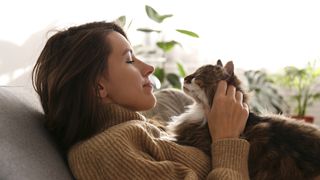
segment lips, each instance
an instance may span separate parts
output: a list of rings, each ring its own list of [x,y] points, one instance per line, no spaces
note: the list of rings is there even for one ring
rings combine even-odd
[[[152,84],[150,83],[146,83],[148,84],[144,84],[143,87],[152,87]]]
[[[142,85],[144,86],[142,87],[153,87],[151,82],[149,81],[148,81]]]

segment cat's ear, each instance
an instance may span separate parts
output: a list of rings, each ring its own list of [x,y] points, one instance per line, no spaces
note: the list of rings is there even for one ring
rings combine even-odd
[[[219,58],[216,65],[223,67],[223,65],[220,59]]]
[[[225,66],[224,67],[224,68],[229,75],[233,75],[234,73],[234,65],[232,61],[228,61],[230,62],[227,62]]]

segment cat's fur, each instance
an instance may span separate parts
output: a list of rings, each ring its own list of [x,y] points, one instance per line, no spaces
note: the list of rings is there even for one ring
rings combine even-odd
[[[257,115],[250,112],[245,129],[241,137],[245,139],[250,143],[249,162],[249,169],[250,179],[267,180],[271,180],[275,179],[280,180],[293,180],[312,179],[320,175],[320,129],[316,126],[298,121],[279,115]],[[197,147],[201,149],[210,156],[210,149],[211,139],[204,113],[204,106],[211,107],[213,98],[217,85],[220,80],[226,80],[228,84],[234,85],[237,90],[241,91],[244,95],[243,101],[247,103],[248,100],[245,92],[241,89],[239,79],[235,76],[233,62],[228,62],[224,67],[219,59],[216,65],[206,65],[199,68],[192,74],[186,77],[184,81],[184,92],[193,98],[195,102],[186,112],[174,118],[167,128],[168,131],[172,133],[178,143]]]

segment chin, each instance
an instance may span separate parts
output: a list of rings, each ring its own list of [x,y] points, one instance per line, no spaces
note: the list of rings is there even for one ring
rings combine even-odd
[[[141,98],[140,103],[135,104],[134,107],[130,108],[131,109],[135,111],[145,111],[150,109],[154,107],[155,107],[156,103],[156,100],[155,95],[154,97],[153,95],[149,97],[142,100]]]
[[[155,107],[157,101],[156,100],[155,96],[153,96],[149,99],[148,97],[148,100],[144,101],[148,103],[144,104],[143,110],[142,111],[148,110],[154,107]]]

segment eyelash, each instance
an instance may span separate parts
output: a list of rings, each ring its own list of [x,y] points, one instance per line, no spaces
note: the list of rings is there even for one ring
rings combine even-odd
[[[125,63],[131,64],[135,61],[133,60],[129,61],[131,60],[129,60]]]

